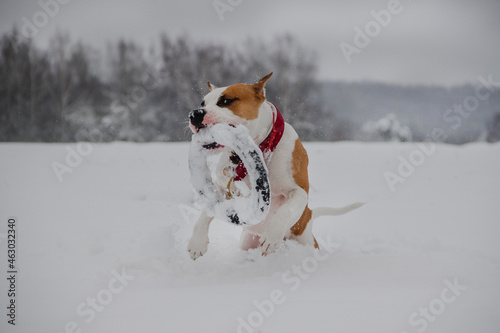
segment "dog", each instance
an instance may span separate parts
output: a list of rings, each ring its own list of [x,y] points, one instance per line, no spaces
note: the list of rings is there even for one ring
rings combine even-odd
[[[202,99],[201,108],[191,111],[189,115],[189,126],[193,134],[208,126],[219,123],[224,123],[235,126],[240,125],[246,126],[250,135],[262,151],[268,170],[268,177],[271,190],[271,199],[269,211],[265,219],[256,225],[243,226],[240,244],[242,251],[260,247],[263,255],[275,252],[284,240],[294,240],[301,244],[319,248],[318,243],[312,233],[312,220],[320,216],[327,215],[331,216],[344,214],[361,206],[363,203],[355,203],[341,208],[323,207],[312,210],[308,207],[309,182],[308,175],[308,155],[296,132],[291,125],[285,122],[279,110],[271,103],[266,100],[265,85],[274,73],[270,73],[253,84],[236,84],[220,88],[208,82],[209,93]],[[229,149],[215,145],[205,147],[209,149],[223,150],[217,168],[217,180],[216,184],[228,199],[234,195],[241,195],[242,184],[248,184],[248,176],[245,169]],[[195,260],[207,252],[209,240],[208,235],[209,227],[213,218],[203,211],[195,224],[188,246],[190,257]]]

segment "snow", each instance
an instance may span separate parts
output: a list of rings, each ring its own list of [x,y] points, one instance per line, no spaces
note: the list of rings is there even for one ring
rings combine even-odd
[[[221,123],[205,128],[193,135],[190,148],[189,161],[189,166],[191,177],[191,181],[197,195],[196,206],[205,210],[211,217],[215,216],[230,223],[254,225],[264,220],[269,210],[270,200],[270,187],[268,179],[268,172],[262,152],[250,136],[246,127],[242,125],[234,126]],[[224,172],[217,169],[218,163],[210,163],[208,159],[214,152],[203,147],[214,143],[223,146],[225,150],[233,150],[241,160],[247,171],[250,182],[251,193],[250,197],[240,196],[225,200],[224,194],[219,192],[214,183]],[[219,153],[219,158],[228,158],[226,154]]]
[[[258,332],[454,332],[497,332],[500,327],[500,265],[500,219],[500,145],[479,143],[462,146],[437,145],[436,151],[391,191],[383,175],[388,171],[396,173],[401,156],[406,158],[417,148],[412,143],[305,143],[310,159],[310,206],[340,206],[357,201],[367,202],[365,206],[344,216],[317,218],[312,231],[323,246],[320,252],[289,242],[275,254],[263,257],[256,251],[246,253],[238,250],[240,228],[218,220],[211,224],[209,252],[194,262],[185,249],[198,213],[193,207],[188,164],[189,143],[151,144],[116,143],[92,145],[92,151],[58,180],[52,168],[54,160],[66,165],[67,146],[78,152],[76,144],[0,144],[0,237],[6,233],[7,218],[14,215],[18,222],[17,327],[6,324],[7,280],[0,278],[1,332],[247,332],[251,321]],[[6,238],[0,238],[2,274],[6,274]]]
[[[404,141],[402,142],[412,141],[412,134],[411,129],[407,126],[402,125],[394,113],[389,113],[384,117],[376,121],[369,121],[363,125],[362,132],[364,132],[363,139],[370,141]]]

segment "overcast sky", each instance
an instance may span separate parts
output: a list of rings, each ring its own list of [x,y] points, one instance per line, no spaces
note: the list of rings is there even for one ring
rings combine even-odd
[[[387,10],[389,1],[368,0],[364,1],[330,0],[290,1],[250,0],[216,0],[220,3],[229,4],[231,10],[222,13],[223,21],[215,8],[213,0],[140,0],[58,0],[69,3],[60,6],[58,13],[52,17],[39,13],[43,10],[38,1],[10,0],[0,0],[0,33],[11,31],[14,24],[21,30],[28,19],[32,24],[37,18],[40,26],[33,38],[37,44],[44,47],[56,28],[66,30],[74,37],[103,50],[107,41],[113,41],[120,37],[134,40],[146,46],[157,40],[161,31],[174,35],[186,33],[196,39],[234,44],[244,40],[246,36],[268,39],[278,34],[288,32],[296,36],[303,45],[316,51],[318,55],[318,75],[320,79],[356,81],[365,80],[409,84],[427,84],[454,85],[470,82],[475,83],[478,76],[492,74],[495,81],[500,81],[500,0],[401,0],[389,22],[385,27],[373,22],[372,11]],[[339,45],[343,42],[355,46],[355,27],[365,30],[367,25],[375,30],[369,44],[351,55],[351,63],[347,61]],[[251,78],[262,73],[249,73]],[[57,0],[41,0],[43,4]]]

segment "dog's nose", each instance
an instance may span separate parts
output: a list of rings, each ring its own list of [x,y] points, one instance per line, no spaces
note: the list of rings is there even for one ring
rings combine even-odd
[[[202,123],[206,112],[204,109],[197,109],[190,112],[189,116],[191,124],[198,129],[205,127]]]

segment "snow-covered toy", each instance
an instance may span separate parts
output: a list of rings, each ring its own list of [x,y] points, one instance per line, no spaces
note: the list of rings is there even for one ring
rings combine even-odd
[[[237,225],[254,225],[264,220],[269,210],[270,202],[270,186],[268,178],[268,172],[262,152],[249,135],[247,128],[241,125],[237,126],[232,126],[228,124],[220,123],[205,127],[193,135],[190,148],[189,163],[192,184],[197,194],[197,203],[207,214]],[[230,157],[233,162],[232,170],[226,168],[225,173],[231,173],[226,190],[214,185],[214,179],[218,177],[215,170],[210,167],[209,158],[215,151],[229,148],[232,152]],[[240,170],[244,170],[248,174],[250,194],[234,196],[230,190],[231,184],[236,177],[239,182],[242,174]]]

